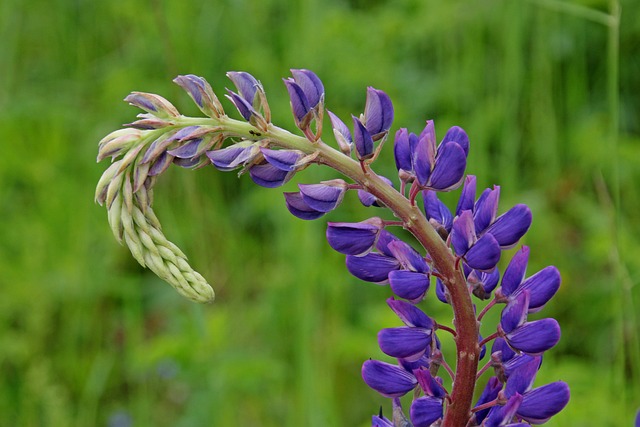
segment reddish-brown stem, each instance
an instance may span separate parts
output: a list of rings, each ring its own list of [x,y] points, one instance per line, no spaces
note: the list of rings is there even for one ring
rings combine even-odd
[[[487,343],[493,340],[499,336],[499,333],[497,332],[494,333],[484,338],[479,344],[479,346],[480,348]]]
[[[456,331],[448,326],[437,323],[436,322],[436,326],[438,330],[443,330],[448,332],[454,336],[452,337],[456,337],[457,335]]]
[[[496,304],[497,300],[495,298],[487,304],[480,313],[477,318],[478,321],[480,322],[486,313]]]

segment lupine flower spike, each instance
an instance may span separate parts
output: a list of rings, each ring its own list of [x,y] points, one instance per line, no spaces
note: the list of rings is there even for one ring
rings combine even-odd
[[[560,273],[553,265],[527,276],[526,267],[533,252],[525,245],[517,249],[503,271],[499,263],[504,250],[516,247],[532,224],[531,208],[519,203],[500,214],[500,186],[495,185],[476,194],[477,181],[474,175],[465,175],[471,142],[463,129],[455,125],[437,142],[435,121],[429,120],[418,135],[403,127],[394,131],[393,148],[398,181],[376,174],[373,165],[391,131],[395,110],[387,93],[368,86],[362,113],[354,113],[346,122],[327,109],[337,150],[321,139],[326,98],[324,86],[318,75],[307,69],[291,69],[291,77],[284,79],[297,134],[272,124],[265,89],[255,77],[241,70],[227,73],[235,88],[225,93],[240,118],[229,117],[206,79],[188,73],[173,80],[188,93],[205,117],[184,117],[169,101],[158,95],[135,91],[124,100],[144,111],[133,122],[105,137],[98,145],[98,160],[111,159],[96,188],[96,201],[106,207],[109,224],[117,240],[127,246],[136,260],[192,300],[209,303],[215,294],[204,278],[190,266],[181,250],[167,239],[152,208],[156,181],[171,165],[194,169],[210,165],[221,171],[237,171],[262,187],[277,188],[293,179],[299,171],[316,163],[331,167],[343,176],[319,182],[298,183],[296,191],[284,192],[284,203],[291,214],[303,220],[315,220],[335,210],[350,197],[349,190],[357,190],[357,198],[364,206],[391,211],[394,221],[384,219],[388,214],[371,215],[354,222],[329,221],[325,236],[329,246],[344,256],[346,268],[356,279],[386,288],[386,303],[399,320],[376,334],[383,360],[369,359],[362,362],[361,375],[365,384],[382,398],[390,399],[390,419],[381,411],[370,419],[373,427],[402,427],[521,426],[544,423],[564,408],[570,399],[569,386],[561,380],[538,386],[534,385],[544,354],[560,341],[560,324],[554,318],[529,319],[530,314],[541,311],[560,288]],[[434,319],[421,301],[435,298],[451,306],[451,317]],[[454,210],[441,201],[437,193],[453,191],[462,187]],[[414,236],[409,242],[388,230],[390,226],[401,226]],[[486,313],[502,304],[498,325],[485,321]],[[474,405],[473,398],[477,381],[492,373]],[[445,348],[442,333],[454,336],[456,349]],[[486,302],[478,314],[474,300]],[[400,398],[405,396],[407,408],[404,412]]]

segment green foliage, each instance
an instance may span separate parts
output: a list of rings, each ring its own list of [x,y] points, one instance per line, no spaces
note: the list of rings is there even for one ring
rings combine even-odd
[[[502,209],[519,201],[531,205],[535,221],[525,243],[531,246],[530,274],[552,263],[564,274],[560,294],[542,314],[560,319],[564,337],[546,361],[538,383],[561,379],[572,385],[572,402],[550,425],[627,426],[640,403],[639,276],[640,197],[635,185],[640,179],[638,8],[633,0],[622,1],[621,26],[608,17],[610,5],[603,0],[474,1],[340,0],[293,2],[274,0],[31,1],[0,1],[0,288],[0,426],[106,426],[113,415],[126,412],[137,426],[249,425],[268,426],[363,426],[385,401],[364,385],[359,376],[361,361],[381,356],[375,338],[378,329],[398,324],[383,302],[389,289],[358,282],[345,271],[343,257],[332,252],[324,240],[324,221],[305,223],[288,215],[279,190],[267,190],[210,168],[198,171],[172,170],[156,184],[156,210],[167,232],[216,289],[215,305],[199,307],[183,299],[148,270],[143,270],[112,237],[104,210],[93,204],[93,189],[105,165],[94,165],[98,141],[119,124],[130,122],[137,111],[118,101],[134,90],[161,93],[188,115],[198,111],[170,79],[189,72],[206,77],[219,94],[230,84],[223,75],[228,70],[247,70],[263,81],[277,124],[293,128],[286,91],[280,80],[292,68],[311,68],[325,81],[328,108],[343,116],[363,110],[366,85],[386,90],[395,102],[398,125],[420,131],[426,118],[434,118],[440,137],[453,123],[465,127],[472,141],[469,172],[479,176],[479,185],[502,184]],[[373,214],[350,197],[342,208],[328,216],[328,220],[361,220]],[[298,175],[296,182],[313,182],[335,176],[327,169],[313,168]],[[374,169],[393,176],[392,152],[388,146]],[[424,305],[428,314],[448,318],[447,308],[430,298]]]

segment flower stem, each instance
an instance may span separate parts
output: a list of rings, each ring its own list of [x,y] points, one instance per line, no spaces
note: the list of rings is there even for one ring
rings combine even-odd
[[[413,187],[409,199],[390,186],[377,175],[357,161],[332,148],[319,139],[314,144],[304,137],[295,135],[270,123],[267,132],[256,136],[255,128],[248,123],[232,119],[226,116],[219,119],[203,119],[181,118],[186,125],[220,125],[225,135],[236,136],[250,140],[267,139],[270,146],[288,149],[295,149],[308,154],[318,151],[317,161],[334,169],[361,185],[364,190],[372,194],[388,207],[403,223],[405,229],[412,233],[429,254],[437,271],[449,293],[454,316],[455,340],[457,351],[456,371],[451,394],[452,403],[448,407],[441,427],[457,427],[466,425],[470,415],[480,348],[478,344],[478,327],[471,299],[464,276],[457,266],[456,259],[446,244],[430,224],[415,202],[418,192]]]

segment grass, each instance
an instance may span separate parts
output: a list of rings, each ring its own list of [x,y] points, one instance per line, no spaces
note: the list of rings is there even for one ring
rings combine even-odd
[[[345,271],[342,258],[324,243],[324,221],[304,223],[288,215],[279,191],[257,188],[246,179],[208,169],[198,171],[172,170],[159,182],[155,204],[166,231],[217,289],[217,303],[203,308],[182,300],[168,286],[142,268],[111,237],[104,210],[92,203],[94,186],[105,165],[94,163],[97,140],[137,114],[120,100],[134,89],[167,95],[186,114],[197,112],[171,80],[180,73],[204,75],[220,94],[228,84],[223,75],[228,70],[247,70],[259,78],[266,88],[277,124],[293,128],[282,78],[291,67],[313,69],[325,81],[328,107],[342,116],[362,110],[366,85],[386,90],[396,104],[396,127],[420,131],[426,118],[434,118],[439,136],[452,124],[464,126],[472,140],[469,172],[478,176],[480,185],[502,185],[502,210],[517,202],[530,204],[535,222],[524,243],[531,246],[530,274],[552,263],[564,274],[561,292],[541,314],[558,318],[564,331],[562,341],[546,358],[538,383],[563,379],[573,387],[570,405],[547,425],[628,426],[640,404],[639,276],[640,197],[635,184],[640,178],[639,74],[637,6],[631,1],[578,0],[492,1],[344,0],[293,2],[257,0],[86,2],[65,0],[0,3],[0,222],[0,426],[109,426],[128,416],[136,426],[250,425],[271,426],[368,425],[369,416],[388,404],[362,383],[359,373],[362,360],[381,356],[374,337],[378,329],[399,323],[383,304],[389,290],[360,283]],[[327,220],[359,220],[374,214],[351,198]],[[312,182],[333,177],[330,171],[317,168],[301,173],[295,182]],[[393,157],[388,146],[378,164],[379,172],[393,177]],[[423,306],[428,313],[447,320],[447,309],[430,298]]]

